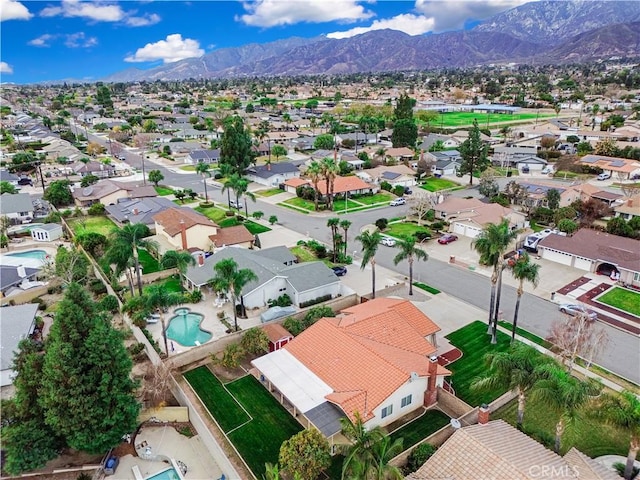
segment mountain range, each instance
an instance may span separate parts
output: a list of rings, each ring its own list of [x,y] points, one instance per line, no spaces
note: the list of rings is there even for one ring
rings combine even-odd
[[[306,38],[294,37],[263,44],[250,44],[238,47],[215,50],[199,58],[188,59],[145,70],[131,68],[103,78],[104,82],[122,82],[146,80],[179,80],[193,78],[219,78],[245,76],[269,76],[339,74],[366,72],[468,67],[476,65],[501,63],[554,64],[591,61],[613,57],[640,57],[640,1],[595,1],[589,0],[567,1],[550,0],[528,3],[501,13],[481,23],[470,30],[411,36],[399,31],[387,30],[372,31],[346,39],[330,39],[326,37]]]

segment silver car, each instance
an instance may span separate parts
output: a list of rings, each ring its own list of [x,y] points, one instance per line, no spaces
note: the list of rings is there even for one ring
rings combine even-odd
[[[597,314],[596,312],[585,307],[577,304],[564,303],[559,305],[559,310],[563,313],[573,316],[586,315],[588,320],[593,321],[597,320]]]

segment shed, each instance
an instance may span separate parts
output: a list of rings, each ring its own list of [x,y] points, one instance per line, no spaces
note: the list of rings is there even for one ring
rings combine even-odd
[[[63,229],[61,225],[52,223],[50,224],[45,224],[31,229],[31,235],[33,240],[40,241],[47,241],[49,242],[57,240],[63,236]]]
[[[281,348],[294,338],[292,334],[281,325],[274,323],[273,324],[269,324],[263,327],[263,330],[269,339],[269,352],[272,352]]]

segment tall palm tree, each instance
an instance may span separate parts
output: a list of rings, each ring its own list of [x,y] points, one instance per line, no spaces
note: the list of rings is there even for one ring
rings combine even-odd
[[[231,191],[235,192],[238,190],[240,182],[241,182],[242,178],[238,173],[232,173],[223,184],[222,193],[227,192],[228,198],[228,208],[231,209]]]
[[[352,444],[348,446],[343,446],[343,451],[345,458],[343,462],[342,475],[341,479],[350,478],[349,474],[353,474],[354,469],[360,472],[368,472],[370,466],[374,461],[372,449],[373,445],[380,441],[385,435],[381,427],[377,426],[370,429],[366,428],[359,412],[355,412],[355,422],[351,422],[348,418],[344,417],[340,419],[342,433]]]
[[[499,307],[499,300],[497,300],[496,291],[497,284],[503,269],[503,260],[504,254],[512,241],[516,236],[516,232],[511,230],[509,226],[509,221],[506,219],[499,224],[488,224],[476,238],[472,244],[473,248],[480,254],[480,263],[486,265],[490,265],[494,268],[491,277],[491,290],[489,314],[488,327],[488,333],[492,334],[491,343],[497,343],[496,332],[496,326]]]
[[[160,316],[164,343],[166,353],[169,354],[167,335],[166,331],[167,329],[164,313],[167,308],[184,302],[184,298],[182,294],[168,290],[165,284],[153,284],[147,287],[144,297],[147,308],[157,311]]]
[[[602,385],[591,379],[582,380],[573,376],[556,363],[548,363],[539,366],[536,371],[542,378],[535,383],[530,398],[541,401],[547,408],[554,411],[558,416],[558,420],[556,424],[554,449],[555,453],[560,453],[561,440],[567,425],[574,424],[576,420],[580,418],[582,409],[592,397],[600,393]]]
[[[116,251],[120,251],[120,256],[127,255],[134,260],[134,265],[137,278],[137,284],[139,295],[142,295],[142,283],[138,249],[141,248],[151,251],[157,250],[158,246],[157,242],[144,238],[150,235],[149,229],[146,225],[139,223],[134,224],[127,224],[120,228],[114,229],[111,234],[111,245],[110,250]]]
[[[215,276],[209,281],[217,292],[225,292],[231,295],[233,311],[235,331],[238,331],[236,304],[237,298],[240,297],[243,310],[244,308],[241,295],[244,287],[250,282],[258,279],[257,275],[250,269],[238,269],[238,264],[231,258],[226,258],[214,265],[214,270]]]
[[[348,230],[352,224],[352,222],[348,220],[343,220],[341,221],[340,222],[340,228],[342,228],[344,232],[344,254],[345,258],[347,256],[348,248],[348,238],[347,236]]]
[[[509,351],[503,352],[491,352],[485,355],[484,359],[488,370],[487,376],[475,380],[472,384],[472,388],[476,390],[499,388],[506,388],[518,394],[517,427],[521,430],[523,421],[526,401],[526,397],[540,377],[537,367],[542,363],[551,361],[550,357],[541,355],[537,350],[525,344],[517,343],[511,346]]]
[[[598,404],[596,412],[598,416],[602,417],[609,424],[625,430],[629,433],[630,437],[629,449],[624,474],[625,480],[631,480],[635,460],[640,449],[640,399],[631,391],[626,390],[618,394],[605,394]]]
[[[340,220],[338,217],[334,217],[327,220],[327,227],[329,227],[331,231],[332,239],[333,263],[336,263],[337,253],[337,236]]]
[[[205,202],[208,203],[208,194],[206,181],[206,177],[210,175],[210,165],[206,163],[202,162],[198,162],[195,167],[195,171],[202,176],[203,180],[204,189],[205,197]]]
[[[409,295],[413,295],[413,264],[416,259],[426,261],[429,259],[428,254],[418,247],[416,246],[414,237],[407,237],[399,240],[398,239],[397,246],[400,250],[393,260],[395,266],[402,261],[407,259],[409,266]]]
[[[257,197],[252,192],[248,191],[248,187],[250,182],[245,178],[241,178],[236,184],[234,190],[236,197],[236,205],[240,197],[245,197],[245,203],[244,202],[245,209],[245,214],[248,219],[248,203],[246,200],[248,198],[255,202]]]
[[[375,256],[382,237],[381,233],[377,230],[372,233],[366,230],[359,234],[355,239],[361,243],[362,247],[363,256],[361,264],[361,269],[364,269],[367,264],[370,263],[372,270],[372,299],[375,299]]]
[[[334,189],[335,179],[337,176],[339,171],[339,167],[335,160],[331,158],[326,157],[322,159],[320,164],[321,166],[322,174],[326,182],[327,206],[328,210],[333,210],[333,203]]]
[[[517,298],[514,313],[511,342],[514,343],[519,310],[525,280],[537,287],[539,280],[539,275],[540,265],[531,262],[529,255],[527,253],[523,253],[515,262],[511,267],[511,272],[514,278],[520,282],[517,291]]]
[[[403,451],[403,439],[399,438],[392,442],[391,436],[385,436],[377,442],[373,444],[372,449],[373,462],[369,470],[367,478],[374,480],[402,480],[404,476],[399,468],[389,463],[392,459]]]
[[[313,160],[308,167],[305,173],[310,179],[313,185],[314,189],[314,206],[315,211],[318,211],[318,196],[319,198],[318,184],[322,176],[322,168],[319,162]]]
[[[196,262],[193,256],[187,251],[180,251],[170,250],[165,253],[162,257],[160,261],[161,266],[166,269],[173,268],[177,268],[180,273],[184,275],[186,271],[189,266],[194,266]]]

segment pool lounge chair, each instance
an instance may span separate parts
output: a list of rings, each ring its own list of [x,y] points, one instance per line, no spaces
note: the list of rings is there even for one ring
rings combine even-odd
[[[138,465],[134,465],[132,468],[132,470],[135,480],[144,480],[144,478],[140,470]]]

